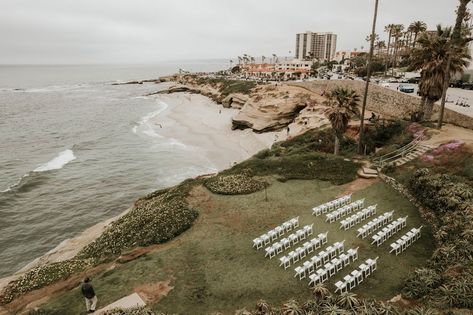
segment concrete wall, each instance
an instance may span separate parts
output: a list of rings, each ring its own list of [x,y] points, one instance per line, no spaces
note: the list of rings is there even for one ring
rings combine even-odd
[[[375,112],[389,118],[402,118],[409,119],[412,113],[420,108],[420,98],[407,94],[379,86],[371,83],[368,95],[367,105],[367,109]],[[294,83],[290,84],[302,87],[319,94],[325,91],[329,91],[338,86],[342,86],[353,89],[361,96],[364,94],[365,82],[353,80],[321,80],[317,81]],[[444,122],[453,124],[464,128],[473,129],[473,118],[446,108],[444,116]],[[434,107],[433,120],[437,120],[440,107],[437,105]]]

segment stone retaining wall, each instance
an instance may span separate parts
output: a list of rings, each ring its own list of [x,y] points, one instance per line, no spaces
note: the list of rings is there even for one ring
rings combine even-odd
[[[411,114],[419,109],[420,105],[420,98],[411,95],[385,88],[375,84],[371,84],[368,96],[367,105],[367,109],[382,115],[388,118],[397,118],[401,117],[406,119],[410,119]],[[299,86],[315,93],[321,94],[324,91],[329,91],[336,87],[341,86],[347,87],[353,89],[360,95],[364,95],[365,82],[353,80],[322,80],[296,83],[290,83],[290,85]],[[444,122],[473,130],[473,118],[446,108],[444,116]],[[433,112],[433,120],[437,120],[440,106],[436,105]]]

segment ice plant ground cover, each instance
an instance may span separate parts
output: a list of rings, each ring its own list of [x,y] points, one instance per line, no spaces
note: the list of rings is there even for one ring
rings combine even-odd
[[[267,187],[267,183],[261,180],[258,180],[242,174],[237,174],[233,175],[218,175],[205,181],[204,185],[211,191],[218,194],[230,195],[247,194],[262,190]]]

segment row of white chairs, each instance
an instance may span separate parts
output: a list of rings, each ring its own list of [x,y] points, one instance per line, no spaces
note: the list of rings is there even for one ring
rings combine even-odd
[[[292,246],[305,239],[309,236],[313,234],[313,224],[307,225],[302,228],[291,234],[287,237],[282,239],[278,242],[273,243],[270,247],[265,248],[265,253],[266,251],[265,257],[269,256],[270,259],[284,250]]]
[[[390,211],[392,212],[387,212],[381,215],[370,221],[357,230],[358,234],[357,236],[363,238],[367,237],[369,235],[379,228],[387,224],[393,220],[393,215],[394,211]]]
[[[324,282],[334,275],[343,268],[350,264],[350,260],[352,263],[358,259],[358,248],[350,248],[345,255],[345,253],[340,254],[338,257],[334,258],[329,262],[325,264],[323,268],[319,268],[313,274],[309,274],[309,286]],[[299,279],[304,279],[305,275],[302,278],[299,273]],[[296,270],[296,276],[298,275]]]
[[[280,262],[280,266],[283,266],[286,270],[291,264],[295,264],[298,261],[303,259],[306,255],[321,247],[322,245],[326,244],[328,240],[327,236],[328,232],[321,233],[315,238],[314,238],[308,242],[305,242],[302,247],[295,248],[296,250],[289,252],[288,255],[279,258]]]
[[[368,259],[363,263],[355,270],[349,274],[343,277],[343,281],[337,281],[335,284],[336,289],[335,292],[340,291],[340,293],[346,292],[352,289],[363,282],[363,280],[372,274],[377,268],[377,264],[378,256],[374,259]]]
[[[421,234],[421,230],[423,226],[418,227],[420,228],[413,228],[408,232],[400,238],[394,242],[390,244],[391,249],[389,253],[393,252],[397,255],[399,254],[405,250],[417,240],[420,238]]]
[[[361,223],[361,222],[375,214],[376,214],[376,209],[377,205],[372,205],[356,213],[345,219],[343,219],[340,223],[340,229],[348,230],[350,228],[357,224]]]
[[[337,242],[323,250],[309,260],[304,262],[302,266],[294,268],[297,274],[303,273],[304,277],[306,273],[310,274],[314,272],[315,268],[319,268],[324,264],[328,263],[329,260],[334,258],[335,256],[344,252],[344,241],[340,242]]]
[[[290,231],[298,227],[299,225],[299,217],[295,217],[285,222],[266,233],[258,237],[253,240],[253,247],[256,247],[256,249],[259,249],[280,237],[285,233]]]
[[[372,235],[372,240],[373,240],[371,244],[375,244],[375,242],[377,246],[379,246],[396,233],[406,226],[407,216],[403,218],[399,218],[391,223],[373,236]]]
[[[337,209],[336,210],[326,214],[326,222],[330,222],[331,223],[335,221],[340,219],[353,211],[355,211],[359,210],[363,208],[364,202],[365,199],[359,199],[349,204]]]
[[[332,211],[349,203],[350,203],[351,199],[351,194],[349,194],[341,197],[332,201],[326,203],[313,208],[312,209],[312,215],[318,216],[324,213],[324,214],[330,211]]]

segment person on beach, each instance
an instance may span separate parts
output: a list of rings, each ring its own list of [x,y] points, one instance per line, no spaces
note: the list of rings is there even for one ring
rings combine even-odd
[[[85,299],[87,312],[90,313],[94,313],[96,308],[97,302],[97,297],[95,294],[93,287],[90,282],[90,278],[86,277],[83,284],[82,283],[81,292]]]

